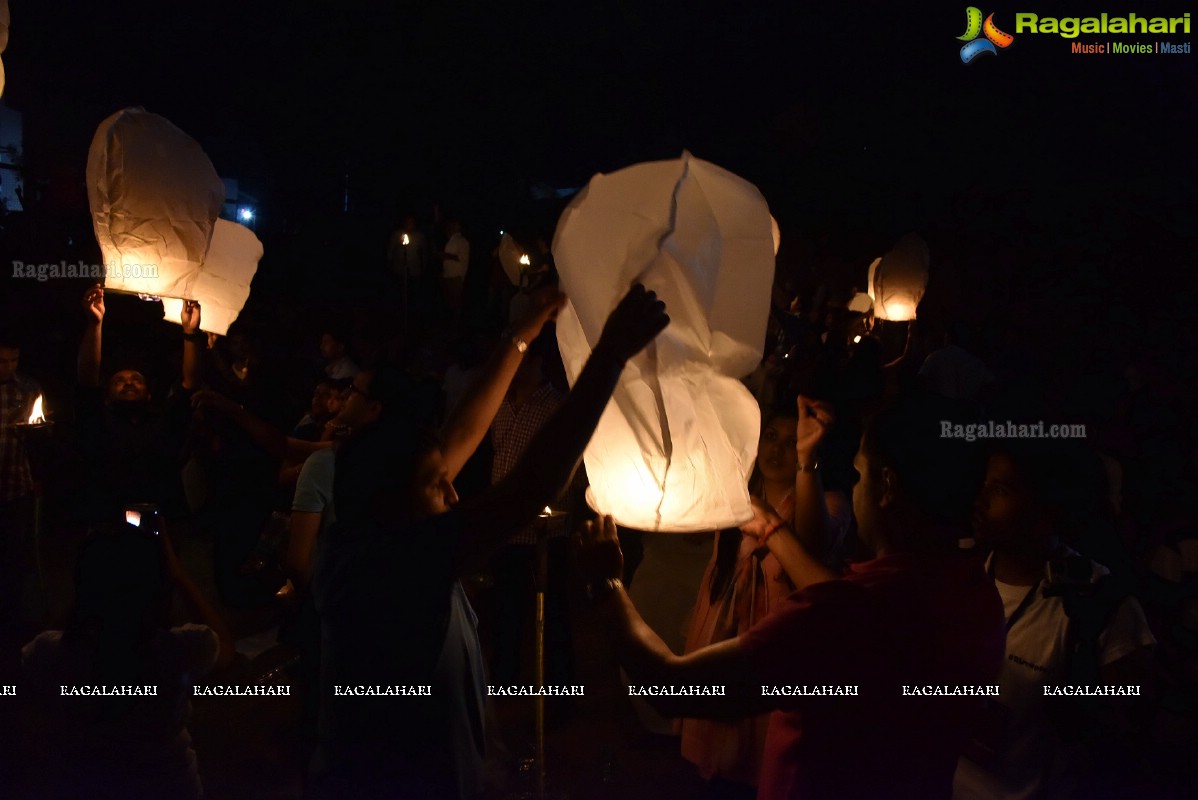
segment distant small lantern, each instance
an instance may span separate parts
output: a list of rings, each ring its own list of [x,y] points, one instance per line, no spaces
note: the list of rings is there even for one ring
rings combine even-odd
[[[899,240],[887,254],[870,265],[868,277],[868,294],[873,303],[874,316],[878,319],[892,321],[910,321],[916,319],[917,309],[927,287],[929,264],[929,251],[923,239],[914,234],[907,234]]]
[[[6,48],[9,36],[10,16],[7,0],[0,0],[0,54],[2,54]],[[5,88],[5,73],[2,59],[0,61],[0,96],[2,96]]]
[[[753,517],[746,484],[755,460],[761,416],[754,398],[739,380],[760,363],[770,304],[777,231],[763,196],[753,185],[718,167],[684,153],[682,159],[639,164],[608,175],[597,174],[561,215],[552,250],[569,303],[556,321],[560,347],[570,383],[576,381],[611,312],[632,283],[640,281],[665,301],[672,323],[628,364],[585,452],[590,503],[626,527],[659,532],[691,532],[733,527]]]
[[[205,331],[224,335],[243,307],[264,249],[249,228],[217,218],[225,200],[223,183],[198,143],[166,119],[136,107],[113,114],[99,125],[88,152],[87,183],[94,230],[106,265],[106,289],[163,299],[168,320],[178,323],[183,300],[193,300],[202,304],[201,325]]]

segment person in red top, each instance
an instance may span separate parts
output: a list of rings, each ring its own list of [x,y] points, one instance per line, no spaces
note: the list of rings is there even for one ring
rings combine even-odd
[[[900,401],[877,414],[866,427],[854,465],[861,477],[852,497],[859,535],[877,556],[840,577],[807,553],[783,520],[760,502],[743,532],[767,543],[797,587],[778,610],[742,636],[676,657],[644,623],[619,582],[623,561],[611,516],[586,525],[579,559],[604,629],[613,637],[616,652],[634,684],[663,687],[724,686],[724,696],[693,694],[651,697],[660,712],[671,716],[730,717],[772,711],[758,793],[763,800],[790,798],[950,798],[956,759],[983,698],[959,694],[994,684],[1005,651],[1002,605],[979,562],[957,550],[958,529],[944,523],[968,512],[973,474],[964,442],[939,437],[939,419],[947,418],[930,399]],[[801,409],[798,440],[815,444],[830,421],[814,408]],[[796,696],[794,688],[857,687],[856,696]],[[818,470],[807,477],[818,488]]]

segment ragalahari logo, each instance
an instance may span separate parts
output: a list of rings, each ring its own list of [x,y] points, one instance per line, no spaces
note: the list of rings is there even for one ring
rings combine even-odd
[[[1005,49],[1012,44],[1014,37],[1000,30],[993,22],[993,13],[986,17],[984,23],[981,10],[972,6],[967,8],[967,25],[965,33],[957,38],[967,43],[961,48],[960,55],[962,62],[967,64],[983,53],[997,54],[996,47]],[[984,33],[985,39],[977,38]]]

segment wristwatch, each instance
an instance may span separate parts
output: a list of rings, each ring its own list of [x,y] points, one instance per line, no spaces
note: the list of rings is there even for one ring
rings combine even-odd
[[[802,472],[815,473],[818,471],[820,464],[819,460],[817,459],[809,464],[798,463],[795,471],[802,473]]]
[[[504,333],[510,340],[520,354],[524,354],[528,350],[529,344],[518,335],[510,330]]]
[[[586,596],[588,601],[593,603],[606,598],[624,586],[619,578],[608,578],[603,580],[590,581],[586,586]]]

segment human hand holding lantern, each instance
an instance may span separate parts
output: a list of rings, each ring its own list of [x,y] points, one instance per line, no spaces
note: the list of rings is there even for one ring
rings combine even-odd
[[[82,300],[82,307],[89,313],[91,322],[96,325],[101,325],[105,314],[104,290],[102,285],[97,284],[88,288]]]
[[[538,337],[546,323],[555,319],[558,313],[565,305],[567,301],[567,296],[555,287],[548,287],[533,294],[533,304],[522,317],[511,326],[512,334],[528,344]]]
[[[818,446],[835,420],[835,416],[831,405],[823,401],[819,401],[800,395],[797,400],[798,420],[796,427],[796,450],[801,464],[809,463],[816,454]]]
[[[581,574],[587,585],[605,581],[622,579],[624,569],[623,557],[618,538],[616,524],[611,515],[597,515],[594,520],[585,522],[582,530],[576,537],[577,563]]]
[[[201,319],[201,308],[199,302],[191,300],[187,300],[183,302],[180,317],[180,321],[185,335],[189,335],[197,333],[200,329]]]
[[[609,358],[622,364],[645,348],[670,322],[664,302],[659,300],[655,292],[647,290],[642,284],[636,282],[608,317],[591,357]]]

